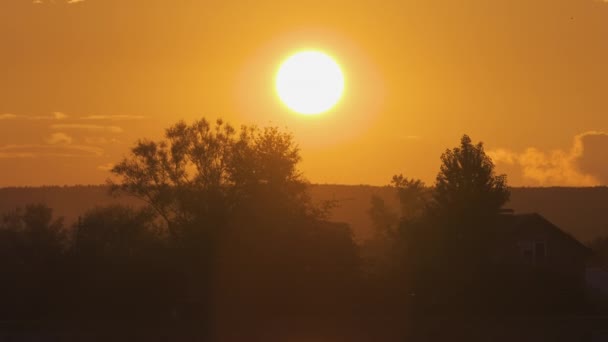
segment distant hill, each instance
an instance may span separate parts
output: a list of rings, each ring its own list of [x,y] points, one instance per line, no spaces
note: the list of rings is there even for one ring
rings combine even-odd
[[[538,212],[555,224],[584,242],[600,235],[608,235],[608,187],[578,188],[552,187],[550,188],[512,188],[511,202],[507,205],[518,213],[531,212]],[[73,186],[69,187],[51,187],[5,188],[0,189],[0,212],[4,212],[29,203],[44,203],[54,208],[57,215],[65,217],[67,222],[75,222],[77,217],[92,207],[114,203],[118,203],[137,206],[142,204],[139,200],[128,197],[113,198],[109,195],[106,186]],[[392,188],[361,185],[312,185],[310,191],[313,201],[335,200],[338,205],[332,212],[332,220],[349,223],[358,239],[368,238],[371,231],[371,221],[367,213],[372,195],[376,195],[384,199],[388,206],[398,210],[398,201]]]

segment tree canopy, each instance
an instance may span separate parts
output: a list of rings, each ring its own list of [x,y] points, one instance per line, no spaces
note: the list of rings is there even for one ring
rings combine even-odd
[[[442,154],[440,170],[436,178],[433,200],[435,209],[443,215],[454,216],[474,216],[498,213],[503,205],[509,200],[510,192],[507,187],[506,175],[496,175],[493,162],[484,150],[483,143],[473,144],[471,138],[467,135],[463,135],[460,142],[460,146],[452,149],[448,149]]]
[[[117,183],[111,182],[114,191],[121,191],[143,199],[165,220],[172,234],[177,234],[174,228],[191,224],[221,225],[237,212],[275,210],[305,214],[315,211],[306,194],[306,182],[296,167],[301,159],[298,147],[289,133],[281,132],[275,127],[260,128],[244,126],[238,130],[220,120],[213,125],[204,119],[189,124],[181,121],[166,130],[164,139],[159,141],[141,140],[133,147],[129,156],[115,166],[112,171],[121,181]]]

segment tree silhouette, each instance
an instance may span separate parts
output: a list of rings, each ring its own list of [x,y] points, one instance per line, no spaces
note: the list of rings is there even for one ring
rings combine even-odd
[[[266,315],[296,315],[310,309],[307,313],[322,312],[320,303],[327,303],[331,300],[344,303],[346,284],[353,283],[359,262],[356,245],[348,226],[326,222],[323,209],[313,204],[307,192],[307,183],[296,167],[301,159],[298,147],[290,134],[273,127],[260,128],[243,126],[239,131],[219,120],[213,126],[203,119],[190,124],[181,121],[166,130],[164,139],[158,142],[143,140],[137,142],[130,155],[112,169],[119,181],[111,183],[114,192],[130,194],[147,202],[163,221],[168,233],[168,242],[178,278],[184,285],[180,291],[183,310],[206,321],[259,320]],[[89,234],[96,241],[100,234]],[[113,245],[120,246],[119,241],[110,240]],[[89,228],[89,233],[99,231]]]
[[[440,215],[461,217],[498,214],[502,206],[509,200],[510,194],[506,182],[506,175],[496,175],[494,171],[494,165],[485,152],[481,142],[474,145],[468,135],[462,135],[460,146],[446,151],[442,154],[440,171],[436,178],[434,194],[434,208]]]
[[[374,234],[379,237],[392,237],[395,233],[396,226],[398,222],[398,215],[392,211],[386,204],[384,200],[378,196],[373,195],[370,200],[371,208],[367,211],[372,221],[373,226],[374,230]]]
[[[72,273],[74,292],[71,303],[71,311],[91,316],[112,317],[131,317],[135,315],[139,317],[168,317],[171,306],[176,296],[176,289],[180,287],[180,280],[172,270],[175,266],[155,222],[155,217],[149,209],[138,209],[117,205],[93,208],[85,213],[74,227],[72,250]]]
[[[53,219],[53,210],[44,204],[26,205],[24,210],[19,208],[4,215],[0,227],[0,271],[7,281],[3,281],[0,285],[0,293],[3,306],[0,310],[0,317],[38,319],[60,309],[60,304],[66,281],[63,277],[62,268],[66,249],[68,246],[62,218]]]
[[[424,182],[418,179],[410,179],[400,174],[393,176],[391,184],[397,191],[398,198],[399,198],[401,214],[401,219],[406,219],[406,220],[419,218],[424,213],[427,208],[428,202],[428,190],[425,186]]]
[[[148,210],[136,210],[129,207],[117,205],[113,205],[105,207],[98,207],[88,211],[79,220],[75,227],[73,234],[73,249],[79,258],[90,258],[110,260],[117,263],[124,262],[130,259],[143,257],[148,251],[153,246],[160,240],[161,234],[155,226],[153,213]]]
[[[393,181],[399,191],[402,206],[406,206],[405,212],[421,213],[410,218],[402,219],[399,231],[401,254],[403,260],[407,291],[415,295],[409,298],[411,308],[415,316],[427,311],[438,312],[452,310],[466,311],[482,305],[484,301],[477,298],[488,289],[483,287],[487,280],[490,247],[496,234],[492,229],[499,217],[500,209],[509,200],[509,191],[506,185],[506,175],[495,175],[493,161],[486,155],[482,143],[473,144],[468,135],[461,137],[460,146],[445,151],[441,156],[441,165],[434,187],[429,189],[430,197],[427,203],[423,183],[397,176]]]
[[[179,122],[166,130],[165,139],[158,142],[141,139],[131,151],[131,155],[113,168],[112,172],[120,178],[120,183],[111,183],[114,192],[124,192],[144,200],[165,220],[171,234],[178,236],[184,233],[178,229],[195,225],[197,229],[223,226],[238,211],[242,212],[244,208],[255,206],[256,210],[267,209],[270,204],[276,208],[280,207],[282,211],[312,213],[314,209],[306,193],[306,183],[296,167],[301,158],[291,135],[272,127],[261,129],[243,126],[239,132],[219,119],[213,127],[203,118],[189,125],[184,122]]]
[[[29,264],[43,264],[59,258],[63,253],[67,247],[66,233],[64,229],[63,218],[53,218],[53,210],[44,204],[34,204],[25,206],[25,209],[17,209],[4,215],[3,221],[0,226],[3,231],[11,232],[13,236],[20,241],[16,246],[20,246],[20,253],[24,263]]]

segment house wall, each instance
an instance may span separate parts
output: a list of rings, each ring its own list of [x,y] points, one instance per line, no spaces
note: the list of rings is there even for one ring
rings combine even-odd
[[[529,225],[507,236],[503,236],[498,243],[499,246],[496,251],[495,257],[497,262],[512,267],[519,268],[523,271],[534,272],[547,272],[571,281],[580,285],[584,284],[585,270],[586,254],[581,252],[581,247],[550,225],[542,224],[536,224],[534,225]],[[545,248],[545,256],[530,255],[526,256],[524,252],[527,244],[531,245],[533,252],[536,252],[534,247],[536,242],[544,242]]]

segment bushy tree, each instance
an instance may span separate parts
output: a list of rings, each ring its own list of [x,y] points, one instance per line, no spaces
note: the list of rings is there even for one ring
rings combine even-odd
[[[492,161],[484,150],[483,143],[474,144],[468,135],[463,135],[459,147],[447,150],[442,154],[440,170],[436,178],[433,200],[434,208],[439,215],[454,217],[476,216],[483,215],[496,215],[503,205],[509,200],[510,192],[507,187],[506,175],[496,175]]]
[[[300,159],[299,150],[290,134],[281,132],[276,128],[260,128],[243,126],[239,132],[219,119],[214,125],[203,119],[190,124],[179,122],[166,130],[165,139],[158,142],[146,140],[139,141],[131,151],[131,155],[115,166],[112,171],[121,181],[112,184],[113,190],[129,194],[145,200],[165,221],[171,234],[178,237],[182,232],[178,229],[194,225],[208,229],[225,225],[227,220],[248,207],[251,211],[273,208],[288,212],[312,213],[314,209],[306,193],[306,183],[296,166]]]
[[[220,120],[213,125],[203,119],[190,124],[181,121],[166,130],[164,139],[157,142],[146,140],[139,141],[128,156],[111,170],[118,180],[111,184],[114,192],[129,194],[145,200],[164,222],[169,238],[168,242],[178,261],[175,266],[183,283],[183,300],[202,308],[217,320],[241,318],[248,320],[267,309],[275,314],[290,310],[293,315],[306,303],[330,301],[349,291],[339,289],[353,279],[357,264],[356,247],[348,227],[338,227],[324,221],[324,210],[313,205],[307,193],[307,184],[297,167],[301,159],[298,147],[290,134],[273,127],[260,128],[243,126],[238,130]],[[332,291],[323,291],[333,284]]]
[[[506,176],[495,174],[494,165],[485,152],[482,143],[474,144],[468,136],[464,134],[459,146],[445,151],[441,156],[441,165],[434,186],[427,191],[428,196],[420,196],[424,188],[421,182],[395,177],[394,182],[398,187],[402,205],[410,205],[403,211],[416,214],[413,219],[405,219],[401,221],[400,232],[400,245],[407,281],[407,288],[412,294],[410,307],[419,310],[415,315],[420,315],[423,310],[461,310],[463,312],[483,303],[474,296],[481,296],[485,289],[487,272],[492,269],[488,266],[490,247],[496,234],[493,230],[501,208],[509,200],[509,191],[506,184]]]

